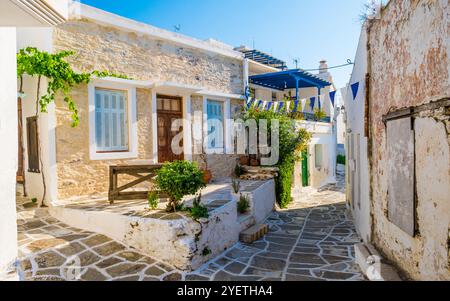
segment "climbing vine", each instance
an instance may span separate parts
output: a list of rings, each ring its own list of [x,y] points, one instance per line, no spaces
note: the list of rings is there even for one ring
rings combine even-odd
[[[79,123],[79,113],[76,105],[70,94],[73,87],[80,84],[88,84],[92,77],[115,77],[127,79],[126,76],[114,74],[104,71],[94,71],[87,73],[78,73],[73,70],[71,66],[65,59],[75,54],[73,51],[63,51],[53,54],[39,50],[33,47],[22,48],[17,55],[17,70],[20,81],[20,91],[23,95],[23,83],[24,75],[37,76],[36,117],[38,117],[40,112],[46,113],[49,104],[55,101],[55,97],[59,94],[62,95],[63,99],[72,115],[72,127],[77,127]],[[46,187],[44,170],[43,169],[41,145],[39,140],[39,156],[43,186],[43,193],[41,205],[45,206],[44,202],[46,195]],[[41,97],[41,79],[47,78],[47,91]],[[37,125],[37,131],[39,134],[39,122]]]
[[[94,71],[87,73],[78,73],[74,71],[69,63],[64,59],[75,54],[73,51],[63,51],[53,54],[39,50],[33,47],[28,47],[20,50],[17,56],[17,66],[18,76],[23,82],[23,75],[38,76],[38,86],[40,86],[40,81],[42,77],[46,78],[48,82],[47,90],[45,94],[41,96],[38,95],[37,103],[37,107],[40,107],[40,112],[46,113],[48,105],[54,101],[57,94],[62,93],[63,99],[72,114],[72,127],[78,126],[79,120],[78,109],[70,94],[72,88],[77,85],[89,83],[92,77],[106,77],[108,76],[122,78],[127,78],[126,76],[114,74],[104,71]]]

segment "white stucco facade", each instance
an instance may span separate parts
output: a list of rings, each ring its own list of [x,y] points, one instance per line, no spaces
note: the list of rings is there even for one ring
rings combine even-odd
[[[67,18],[68,0],[28,1],[5,0],[0,2],[0,67],[0,88],[2,92],[0,96],[0,103],[2,107],[0,114],[0,136],[3,142],[0,152],[2,160],[0,171],[0,246],[0,279],[5,278],[10,270],[17,256],[17,234],[16,211],[16,174],[18,166],[18,130],[17,97],[17,68],[16,63],[17,41],[17,28],[26,26],[35,27],[47,27],[59,24]]]
[[[365,27],[361,31],[359,44],[356,55],[354,67],[348,88],[344,96],[345,115],[346,127],[346,152],[347,164],[346,168],[347,184],[347,199],[351,208],[355,220],[356,228],[360,235],[367,244],[371,239],[371,221],[369,191],[369,172],[368,149],[368,138],[365,132],[365,122],[366,96],[365,78],[367,71],[367,33]],[[361,82],[356,99],[354,101],[350,85],[357,82]]]
[[[0,149],[0,154],[2,161],[0,171],[0,245],[2,246],[0,250],[0,279],[4,278],[6,272],[17,256],[17,235],[16,214],[15,197],[16,191],[15,187],[17,166],[17,142],[18,138],[17,131],[17,103],[16,99],[17,95],[16,78],[16,49],[15,45],[16,37],[16,29],[12,27],[7,28],[0,27],[0,69],[0,102],[2,109],[0,112],[0,137],[5,143]]]

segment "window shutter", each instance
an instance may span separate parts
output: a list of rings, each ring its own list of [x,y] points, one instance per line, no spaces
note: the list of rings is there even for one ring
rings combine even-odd
[[[414,182],[415,176],[415,135],[412,126],[412,117],[402,118],[403,119],[392,120],[387,122],[387,132],[388,164],[389,168],[388,181],[388,216],[390,221],[411,236],[415,235],[416,226],[415,205],[415,196],[414,198],[415,188]]]
[[[119,91],[113,91],[96,89],[95,113],[96,113],[95,127],[97,150],[102,152],[113,151],[124,151],[128,150],[128,124],[126,110],[127,109],[125,92]]]
[[[39,146],[39,139],[37,129],[37,117],[28,117],[27,120],[27,137],[28,159],[28,171],[34,173],[40,173]]]

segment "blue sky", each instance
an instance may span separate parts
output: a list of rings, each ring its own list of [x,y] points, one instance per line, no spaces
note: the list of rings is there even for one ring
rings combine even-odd
[[[344,64],[347,59],[354,60],[361,27],[359,16],[363,9],[363,5],[368,0],[345,0],[341,1],[331,0],[81,0],[81,2],[130,18],[156,26],[173,31],[175,25],[181,25],[180,33],[201,39],[214,38],[231,45],[238,46],[243,44],[268,53],[287,62],[289,67],[295,67],[293,60],[298,58],[300,67],[304,69],[316,69],[322,58],[327,59],[329,66]],[[352,67],[332,70],[336,86],[339,88],[345,85],[349,78]]]

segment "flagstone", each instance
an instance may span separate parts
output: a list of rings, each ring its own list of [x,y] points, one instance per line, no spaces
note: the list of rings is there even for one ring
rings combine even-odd
[[[268,270],[275,271],[279,271],[283,270],[286,264],[286,260],[275,259],[259,256],[255,256],[251,262],[250,265],[253,267],[262,268]]]
[[[96,264],[97,267],[102,269],[110,267],[119,263],[123,262],[124,261],[115,257],[110,257]]]
[[[89,268],[81,277],[80,279],[86,281],[103,281],[107,280],[107,277],[97,270],[93,268]]]
[[[107,244],[93,249],[95,252],[102,256],[108,256],[124,250],[125,250],[125,247],[121,244],[118,243],[114,241],[111,242]]]
[[[85,250],[85,247],[79,243],[75,242],[73,243],[69,243],[68,245],[57,247],[56,250],[60,253],[66,256],[71,256],[79,253],[84,250]]]
[[[163,278],[164,281],[181,281],[182,279],[182,275],[179,273],[173,273],[168,275]]]
[[[111,276],[115,278],[118,277],[129,275],[133,275],[138,273],[143,270],[146,266],[142,264],[124,263],[120,264],[107,269],[106,272]]]
[[[166,273],[167,272],[163,270],[156,266],[150,266],[145,272],[146,275],[156,276],[160,276]]]
[[[88,266],[93,264],[101,260],[101,257],[97,256],[97,255],[90,251],[86,251],[79,255],[78,256],[79,260],[80,258],[80,263],[82,267]]]
[[[135,252],[125,251],[116,255],[116,256],[124,259],[128,261],[135,262],[143,258],[143,255],[140,254]]]
[[[93,247],[104,244],[113,240],[103,235],[96,235],[83,240],[82,239],[82,243],[90,247]]]
[[[52,251],[48,251],[39,255],[35,259],[36,263],[38,264],[39,268],[43,268],[58,267],[62,265],[66,260],[65,258],[58,254]]]
[[[225,271],[235,274],[240,274],[246,267],[247,266],[243,264],[238,262],[233,262],[224,268]]]

